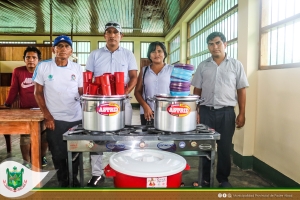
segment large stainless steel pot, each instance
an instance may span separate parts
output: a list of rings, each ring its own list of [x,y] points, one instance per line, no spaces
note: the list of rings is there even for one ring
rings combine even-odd
[[[84,129],[91,131],[99,131],[103,132],[112,131],[116,131],[125,128],[125,99],[127,99],[127,95],[114,95],[110,96],[94,95],[85,95],[80,97],[82,104],[82,110],[83,114],[82,125]]]
[[[154,101],[155,105],[154,114],[154,127],[159,130],[170,132],[184,132],[191,131],[196,129],[197,121],[197,104],[203,101],[198,95],[180,96],[172,96],[165,94],[159,94],[149,99]]]

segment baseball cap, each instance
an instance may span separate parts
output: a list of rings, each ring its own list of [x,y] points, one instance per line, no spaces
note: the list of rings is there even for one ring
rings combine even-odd
[[[108,22],[105,26],[105,32],[108,28],[112,27],[116,29],[121,33],[122,31],[121,25],[117,22],[112,21]]]
[[[67,42],[71,47],[72,45],[72,41],[68,36],[64,35],[59,35],[61,36],[56,37],[53,43],[53,46],[57,46],[60,42]]]

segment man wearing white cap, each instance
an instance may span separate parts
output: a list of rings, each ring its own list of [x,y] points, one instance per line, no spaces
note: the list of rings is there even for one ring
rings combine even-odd
[[[72,41],[68,36],[60,35],[54,41],[52,51],[55,55],[55,58],[40,63],[36,68],[33,77],[35,84],[35,98],[40,108],[44,115],[45,120],[44,120],[47,132],[47,139],[52,156],[54,166],[57,171],[57,176],[60,187],[68,187],[69,183],[67,159],[67,145],[66,141],[63,141],[63,134],[68,131],[69,128],[82,123],[82,114],[80,102],[74,100],[75,97],[79,97],[83,92],[83,75],[82,68],[80,65],[69,60],[72,53]],[[73,163],[73,186],[79,186],[79,182],[77,178],[79,162],[79,159],[75,159]]]
[[[88,58],[86,65],[86,70],[93,72],[94,77],[100,76],[105,73],[124,72],[124,82],[127,86],[125,92],[126,95],[130,93],[134,88],[137,82],[137,66],[135,58],[133,54],[130,50],[120,47],[120,41],[123,37],[121,25],[117,22],[110,21],[105,26],[105,30],[104,37],[106,41],[106,46],[96,50],[92,51]],[[103,172],[102,167],[102,152],[97,153],[91,153],[92,178],[88,182],[87,186],[92,187],[96,187],[98,183],[104,180]],[[125,125],[131,125],[132,113],[132,107],[128,98],[125,102]]]

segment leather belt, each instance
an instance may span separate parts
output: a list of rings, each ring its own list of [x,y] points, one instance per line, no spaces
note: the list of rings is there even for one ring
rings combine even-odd
[[[225,106],[221,108],[215,109],[214,107],[210,106],[208,106],[202,105],[201,108],[205,108],[210,110],[213,111],[221,111],[234,109],[234,107],[232,106]]]

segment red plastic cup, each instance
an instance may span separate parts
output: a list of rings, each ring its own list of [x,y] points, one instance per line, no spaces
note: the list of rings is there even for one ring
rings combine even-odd
[[[109,76],[109,78],[111,90],[111,95],[115,95],[116,94],[115,83],[115,76],[113,74],[109,73],[105,73],[103,74],[104,76],[107,75]]]
[[[114,82],[110,85],[111,89],[111,95],[116,95],[116,86]]]
[[[83,82],[87,82],[92,83],[93,73],[94,72],[83,72]]]
[[[90,83],[88,87],[88,94],[93,95],[95,95],[99,94],[99,88],[97,84],[92,84]]]
[[[112,95],[116,95],[116,88],[115,81],[115,77],[112,73],[110,76],[110,80],[111,92]]]
[[[99,91],[98,89],[99,95],[103,95],[102,88],[101,84],[100,86],[99,84],[98,87]]]
[[[83,82],[83,94],[89,94],[87,92],[89,84],[91,83],[88,82]]]
[[[115,82],[118,83],[123,82],[123,84],[125,80],[124,77],[124,72],[115,72],[114,74],[115,78]]]
[[[107,95],[108,96],[112,95],[111,90],[111,86],[109,85],[104,85],[102,84],[101,86],[103,95]]]
[[[116,84],[116,95],[124,95],[125,93],[125,87],[124,82],[116,82],[115,86]]]
[[[110,75],[108,74],[103,74],[100,79],[101,81],[101,85],[110,85]]]
[[[97,76],[99,77],[94,77],[94,84],[101,85],[101,76]]]

